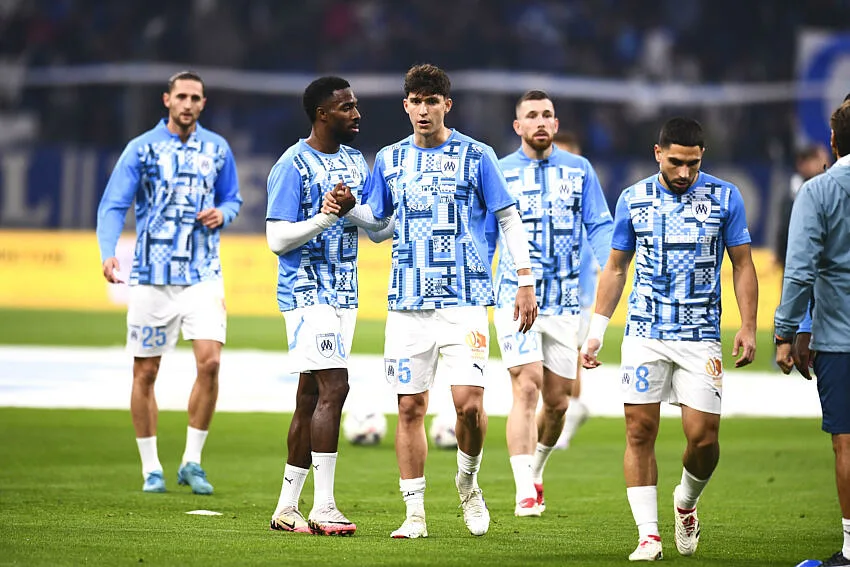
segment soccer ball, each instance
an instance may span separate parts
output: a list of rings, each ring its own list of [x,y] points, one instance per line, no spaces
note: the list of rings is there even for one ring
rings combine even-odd
[[[429,430],[429,437],[433,445],[438,448],[445,449],[453,449],[457,447],[457,441],[455,429],[456,423],[456,415],[453,413],[442,413],[436,415],[432,420]]]
[[[342,427],[345,438],[351,443],[355,445],[374,445],[379,443],[386,433],[387,427],[387,422],[385,414],[373,411],[355,410],[346,413],[343,420]]]

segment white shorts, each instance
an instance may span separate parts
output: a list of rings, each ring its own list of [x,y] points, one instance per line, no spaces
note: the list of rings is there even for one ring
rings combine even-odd
[[[411,311],[388,311],[385,333],[385,377],[397,394],[416,394],[429,390],[433,385],[439,358],[442,354],[441,373],[449,377],[450,385],[485,386],[485,370],[489,355],[489,329],[486,306],[464,306],[438,309]]]
[[[287,331],[289,367],[292,372],[307,372],[326,369],[347,368],[347,362],[352,344],[357,312],[357,308],[337,308],[324,303],[283,312]]]
[[[130,285],[127,318],[127,350],[136,357],[156,357],[174,348],[181,330],[184,340],[213,340],[224,344],[226,339],[226,312],[223,279],[203,281],[189,286],[165,285]]]
[[[721,408],[723,373],[721,344],[717,341],[688,341],[649,339],[628,336],[623,339],[621,353],[621,386],[624,404],[646,404],[664,401],[676,405],[684,405],[707,413],[720,414]]]
[[[580,315],[539,315],[533,325],[531,330],[524,334],[518,331],[519,321],[513,321],[513,308],[497,308],[494,312],[494,322],[504,364],[508,368],[543,360],[543,365],[554,373],[566,378],[575,379],[577,370],[578,352],[577,336],[580,320]]]

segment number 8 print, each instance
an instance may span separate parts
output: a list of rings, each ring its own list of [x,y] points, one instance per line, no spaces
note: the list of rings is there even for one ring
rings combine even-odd
[[[641,392],[646,392],[649,388],[649,384],[648,377],[649,371],[648,367],[642,365],[637,368],[635,372],[636,379],[635,384],[636,391]]]

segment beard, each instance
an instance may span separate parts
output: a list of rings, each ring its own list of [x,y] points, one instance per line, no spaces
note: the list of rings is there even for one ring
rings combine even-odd
[[[538,152],[543,152],[547,150],[552,144],[552,136],[547,136],[546,140],[537,139],[533,137],[529,137],[525,138],[526,143],[534,150]]]
[[[661,175],[665,183],[669,190],[678,195],[683,194],[689,190],[696,178],[690,179],[687,186],[683,188],[673,184],[670,178],[661,170]]]

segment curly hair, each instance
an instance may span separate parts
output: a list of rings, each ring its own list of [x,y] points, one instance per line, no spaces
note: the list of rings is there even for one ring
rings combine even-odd
[[[441,95],[449,99],[451,83],[448,76],[443,70],[436,66],[431,64],[420,64],[410,68],[406,74],[404,82],[405,97],[412,93],[424,95]]]

